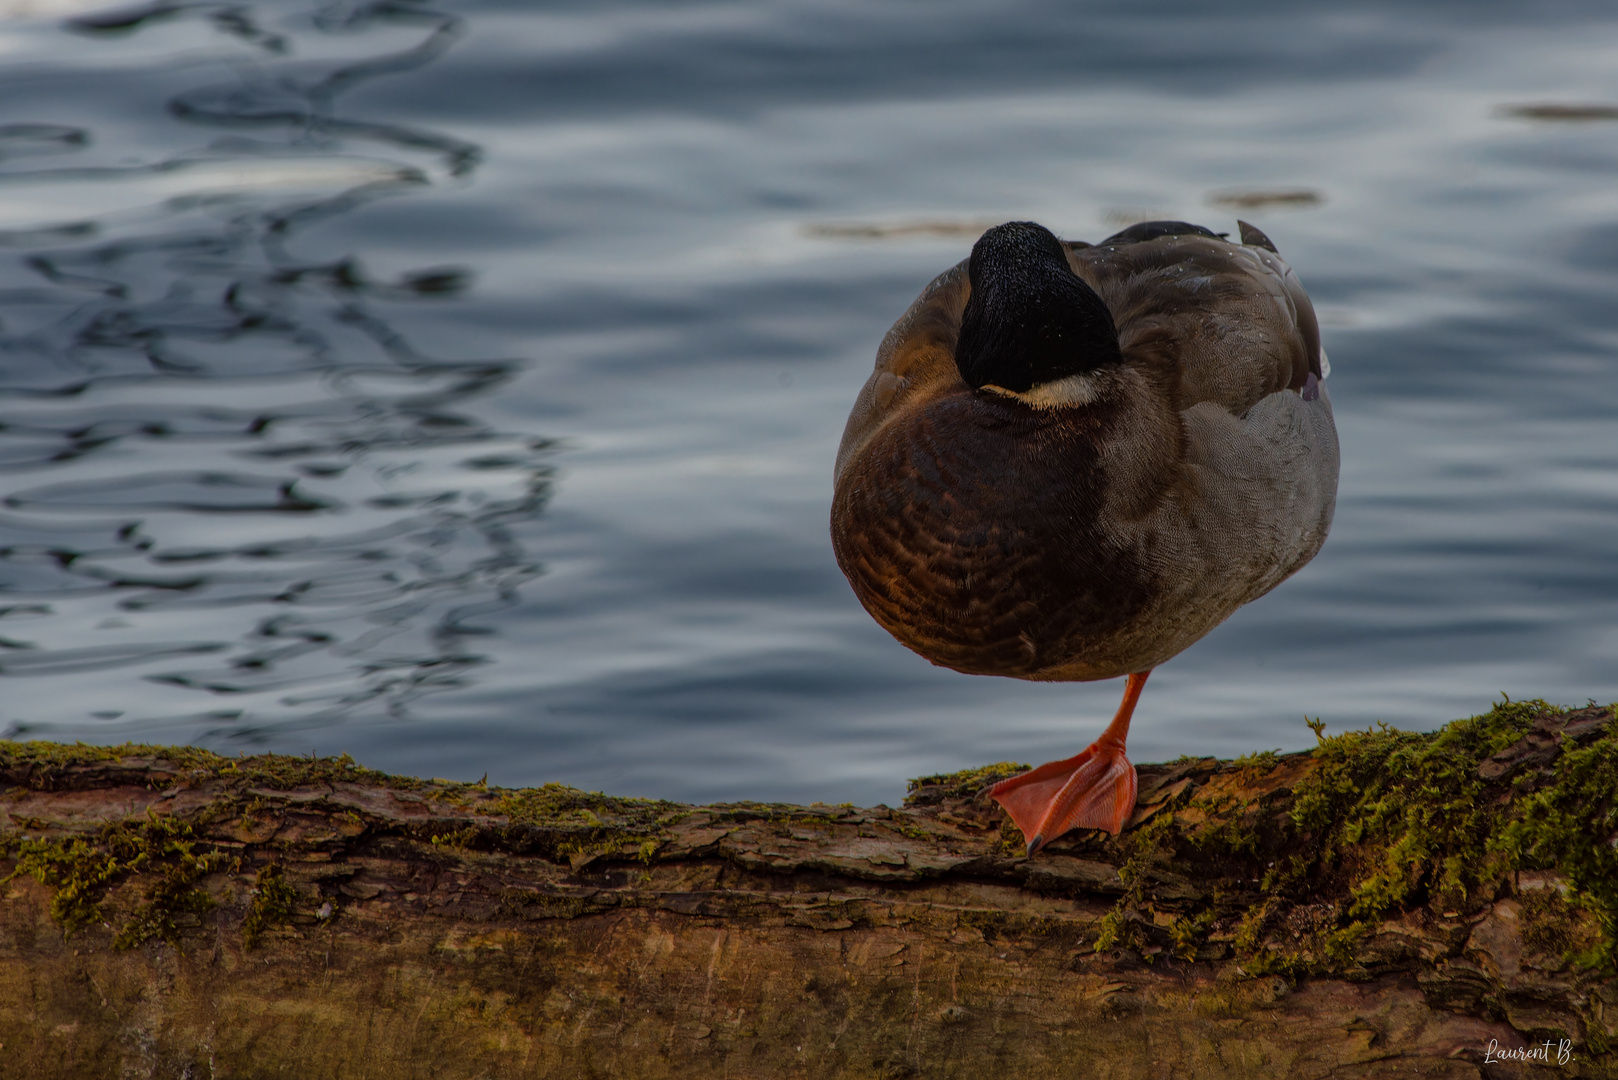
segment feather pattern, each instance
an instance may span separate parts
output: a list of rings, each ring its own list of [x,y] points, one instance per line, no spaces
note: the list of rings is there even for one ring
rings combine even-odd
[[[1312,558],[1330,530],[1339,457],[1314,313],[1302,286],[1262,233],[1244,224],[1240,244],[1206,233],[1129,231],[1099,245],[1065,244],[1069,267],[1101,297],[1114,319],[1123,361],[1079,376],[1066,396],[1024,397],[969,388],[956,368],[954,351],[970,289],[965,262],[937,277],[888,333],[848,421],[837,460],[831,531],[838,562],[866,609],[902,643],[935,663],[965,672],[1044,680],[1095,680],[1151,669],[1195,642],[1242,605],[1266,593]]]

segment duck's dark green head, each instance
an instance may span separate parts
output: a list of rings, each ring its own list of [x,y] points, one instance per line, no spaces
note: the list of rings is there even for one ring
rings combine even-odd
[[[1122,361],[1117,334],[1109,309],[1093,289],[1071,271],[1062,243],[1048,230],[1033,222],[1010,222],[988,230],[976,243],[969,261],[970,297],[966,306],[956,351],[956,364],[964,381],[975,390],[987,386],[1017,393]]]

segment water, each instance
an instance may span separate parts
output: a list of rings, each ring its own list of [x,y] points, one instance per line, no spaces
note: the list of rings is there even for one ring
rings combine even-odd
[[[1381,720],[1423,729],[1484,708],[1497,695],[1618,699],[1618,437],[1618,125],[1612,113],[1512,107],[1618,104],[1618,17],[1601,4],[1254,5],[1236,16],[1194,5],[755,4],[274,3],[107,9],[70,0],[0,0],[0,727],[15,737],[192,742],[223,751],[349,752],[375,768],[514,784],[554,780],[643,796],[897,801],[905,777],[1009,758],[1034,762],[1075,752],[1110,716],[1120,684],[1032,685],[935,670],[888,639],[860,610],[833,564],[825,523],[836,439],[883,331],[934,274],[963,257],[982,224],[1026,217],[1092,241],[1144,216],[1180,217],[1228,230],[1239,214],[1268,232],[1310,288],[1322,316],[1345,463],[1335,533],[1310,567],[1153,675],[1130,744],[1136,760],[1307,746],[1306,713],[1336,729]]]

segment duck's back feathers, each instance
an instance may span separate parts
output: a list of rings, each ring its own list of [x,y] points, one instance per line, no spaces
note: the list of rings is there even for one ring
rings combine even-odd
[[[1245,226],[1241,245],[1185,223],[1144,223],[1098,245],[1067,244],[1069,265],[1105,301],[1116,325],[1123,362],[1074,379],[1058,398],[973,391],[954,364],[957,335],[970,291],[965,262],[938,276],[890,331],[851,415],[839,452],[832,532],[838,560],[869,612],[902,642],[937,663],[965,671],[1041,679],[1096,679],[1147,669],[1177,653],[1312,558],[1329,529],[1337,469],[1336,437],[1323,387],[1318,330],[1308,297],[1266,238]]]
[[[1076,274],[1089,280],[1114,311],[1125,356],[1138,363],[1163,363],[1177,371],[1177,400],[1182,408],[1201,401],[1213,401],[1238,414],[1279,389],[1304,390],[1310,374],[1321,377],[1319,332],[1312,306],[1293,273],[1277,254],[1263,247],[1233,244],[1205,235],[1167,235],[1148,241],[1088,246],[1069,253]]]
[[[1119,245],[1153,240],[1166,236],[1184,236],[1195,235],[1215,239],[1223,239],[1229,235],[1214,233],[1204,227],[1181,221],[1158,220],[1136,223],[1102,241],[1101,246]]]

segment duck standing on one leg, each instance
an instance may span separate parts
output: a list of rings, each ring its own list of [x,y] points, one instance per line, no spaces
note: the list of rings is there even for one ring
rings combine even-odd
[[[837,560],[868,612],[900,642],[934,663],[960,671],[1046,681],[1089,681],[1128,675],[1124,699],[1109,728],[1084,752],[998,783],[990,790],[1028,838],[1029,854],[1076,826],[1120,832],[1135,806],[1136,775],[1124,752],[1130,717],[1149,673],[1304,565],[1320,549],[1332,520],[1339,460],[1316,318],[1305,291],[1264,234],[1242,222],[1240,245],[1186,222],[1143,222],[1096,245],[1061,241],[1037,223],[1013,222],[986,231],[967,260],[936,278],[888,333],[847,424],[838,455],[831,528]]]

